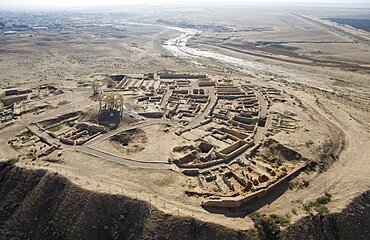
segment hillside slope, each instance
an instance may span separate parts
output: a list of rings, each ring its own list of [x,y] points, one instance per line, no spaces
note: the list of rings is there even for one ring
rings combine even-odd
[[[144,202],[121,196],[97,193],[86,190],[74,185],[67,179],[57,174],[52,174],[42,170],[31,170],[20,168],[8,162],[1,162],[0,167],[0,239],[139,239],[250,239],[265,238],[265,234],[256,230],[238,231],[190,218],[179,217],[163,213]],[[279,238],[284,239],[366,239],[370,234],[370,190],[359,196],[345,209],[340,213],[335,213],[323,216],[309,216],[304,218],[280,232]]]

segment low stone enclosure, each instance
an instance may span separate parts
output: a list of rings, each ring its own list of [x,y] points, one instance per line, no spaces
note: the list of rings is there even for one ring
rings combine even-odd
[[[276,112],[268,110],[274,102],[285,102],[285,93],[270,87],[235,84],[229,80],[213,79],[205,75],[169,72],[159,72],[140,75],[114,75],[113,79],[116,83],[114,94],[108,93],[104,96],[114,96],[132,107],[132,109],[121,110],[120,114],[140,119],[137,123],[133,122],[129,125],[119,123],[114,130],[95,123],[83,121],[83,112],[75,112],[30,125],[27,129],[35,136],[32,140],[45,142],[49,147],[44,150],[45,154],[66,145],[79,145],[88,152],[88,147],[94,151],[94,156],[101,156],[107,160],[121,158],[126,159],[121,163],[128,165],[137,161],[140,166],[161,166],[153,169],[171,169],[182,173],[196,180],[198,186],[186,192],[190,196],[203,197],[203,207],[238,208],[257,197],[261,197],[283,182],[288,181],[305,168],[307,161],[298,153],[283,146],[271,137],[280,132],[294,132],[298,127],[299,119],[291,112]],[[136,146],[134,157],[124,155],[125,151],[109,153],[109,148],[99,149],[99,143],[117,137],[128,129],[135,129],[145,135],[148,130],[151,136],[155,134],[154,126],[159,124],[167,126],[162,128],[160,136],[171,142],[153,147],[148,146],[151,140]],[[161,162],[135,159],[142,150],[147,158],[155,155],[154,151],[163,152],[168,159]],[[16,141],[12,142],[13,146],[27,145],[28,140],[17,145]],[[168,145],[173,148],[169,154]],[[124,149],[127,144],[121,144]]]
[[[0,128],[13,124],[18,117],[31,113],[38,114],[46,110],[52,106],[48,103],[42,102],[41,104],[40,101],[56,95],[64,94],[62,90],[50,85],[42,85],[31,89],[26,89],[14,88],[2,90],[0,92]]]
[[[187,192],[191,195],[204,196],[203,205],[215,207],[239,207],[254,198],[268,193],[269,189],[293,177],[305,167],[305,163],[298,154],[296,159],[284,159],[278,164],[254,155],[262,148],[266,148],[266,141],[275,134],[282,131],[294,132],[298,125],[298,121],[295,117],[288,114],[275,112],[268,114],[268,109],[260,109],[263,107],[268,108],[275,102],[285,102],[284,93],[271,87],[259,87],[248,85],[234,85],[231,81],[213,80],[206,76],[202,75],[179,74],[172,72],[170,73],[157,73],[158,78],[153,73],[151,78],[126,79],[124,84],[119,84],[118,88],[138,94],[137,104],[143,108],[141,115],[154,118],[162,117],[178,124],[178,128],[174,128],[176,135],[188,141],[186,145],[173,147],[177,157],[169,156],[169,162],[176,164],[183,174],[197,178],[201,191],[196,190]],[[265,101],[262,105],[260,101]],[[263,117],[260,112],[264,112]]]
[[[9,142],[12,146],[18,149],[28,147],[28,150],[34,151],[36,156],[40,158],[45,157],[57,150],[62,150],[62,144],[69,145],[81,145],[101,134],[107,131],[105,127],[100,125],[88,122],[80,122],[79,119],[83,116],[83,112],[72,112],[60,116],[43,121],[33,123],[27,126],[27,130],[16,137]]]

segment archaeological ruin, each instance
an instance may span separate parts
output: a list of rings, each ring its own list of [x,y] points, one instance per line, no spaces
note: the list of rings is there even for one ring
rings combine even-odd
[[[96,118],[86,120],[85,112],[73,112],[30,124],[27,129],[9,142],[14,148],[27,152],[31,158],[46,158],[53,154],[60,158],[64,148],[73,147],[82,154],[87,154],[117,163],[139,168],[162,169],[178,172],[196,180],[198,187],[185,193],[189,196],[203,197],[202,206],[216,208],[239,208],[253,199],[269,194],[270,190],[282,183],[290,181],[306,167],[308,161],[298,153],[282,145],[271,137],[280,132],[294,132],[299,126],[299,121],[294,113],[287,111],[271,111],[270,107],[275,103],[284,103],[288,96],[275,88],[236,83],[226,78],[219,78],[201,74],[179,73],[168,71],[154,73],[130,75],[110,75],[114,82],[114,87],[98,91],[96,88],[93,93],[98,102]],[[1,100],[6,107],[2,111],[2,119],[8,118],[9,114],[14,114],[16,104],[29,98],[33,91],[7,90]],[[269,158],[264,152],[269,152],[271,147],[282,156],[279,160]],[[13,113],[7,106],[13,103]],[[130,122],[122,121],[129,117]],[[49,93],[55,93],[56,89]]]

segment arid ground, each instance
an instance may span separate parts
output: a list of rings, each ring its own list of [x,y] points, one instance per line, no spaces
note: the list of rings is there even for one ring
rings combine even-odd
[[[232,229],[244,230],[253,228],[254,224],[249,214],[256,212],[283,216],[293,223],[308,215],[318,213],[308,211],[307,206],[322,196],[330,195],[330,201],[324,204],[330,213],[340,212],[356,197],[370,188],[370,33],[347,25],[338,24],[327,19],[337,17],[370,19],[370,10],[358,9],[291,7],[268,7],[258,6],[244,7],[218,6],[209,7],[165,6],[159,5],[147,7],[131,7],[104,10],[94,9],[57,12],[0,12],[0,22],[20,22],[34,25],[38,22],[50,24],[47,30],[31,30],[21,31],[16,34],[0,36],[0,87],[2,91],[13,88],[26,89],[37,88],[43,85],[52,85],[64,92],[59,95],[49,95],[34,101],[49,104],[47,110],[19,115],[11,124],[0,124],[0,156],[1,160],[17,159],[17,166],[29,169],[43,169],[63,175],[82,188],[96,192],[122,195],[148,202],[160,210],[170,214],[196,218],[204,221],[219,224]],[[13,147],[8,143],[27,128],[30,124],[75,111],[85,112],[90,119],[96,116],[99,106],[98,101],[92,97],[94,84],[98,83],[101,89],[107,89],[110,82],[107,77],[115,74],[133,75],[166,70],[205,74],[216,79],[221,78],[230,80],[235,84],[250,84],[256,87],[272,87],[282,92],[290,100],[286,103],[273,103],[269,111],[287,111],[296,112],[299,123],[298,131],[277,133],[273,138],[318,164],[314,168],[303,171],[287,185],[236,210],[224,209],[209,210],[201,207],[202,197],[189,195],[185,192],[196,189],[197,181],[179,172],[128,166],[83,153],[75,146],[63,146],[62,157],[57,161],[49,161],[27,157],[27,153]],[[167,161],[162,156],[171,150],[165,149],[157,155],[149,155],[157,148],[167,145],[172,148],[177,143],[174,135],[159,134],[153,128],[143,127],[145,133],[137,133],[137,140],[151,145],[124,151],[109,139],[98,144],[103,150],[149,160]],[[130,125],[130,118],[124,116],[120,126]],[[127,111],[136,108],[127,101],[125,105]]]

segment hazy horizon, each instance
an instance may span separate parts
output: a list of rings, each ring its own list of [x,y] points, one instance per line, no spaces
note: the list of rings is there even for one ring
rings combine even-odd
[[[230,1],[220,0],[192,0],[188,1],[170,0],[104,0],[106,1],[98,0],[69,0],[59,1],[37,0],[19,0],[15,2],[14,0],[0,0],[0,9],[35,9],[39,8],[43,9],[52,8],[54,9],[59,8],[82,7],[103,7],[118,6],[149,5],[154,5],[169,4],[173,5],[178,4],[192,4],[196,6],[210,3],[214,4],[254,5],[294,5],[317,6],[347,7],[361,7],[370,8],[369,2],[365,0],[356,0],[352,1],[346,0],[295,0],[265,0],[261,1],[251,0],[234,0]]]

